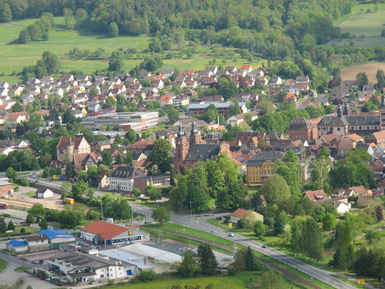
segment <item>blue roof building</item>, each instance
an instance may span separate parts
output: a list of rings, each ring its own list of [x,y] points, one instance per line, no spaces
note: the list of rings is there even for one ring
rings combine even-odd
[[[70,233],[52,229],[52,230],[46,229],[48,230],[44,230],[37,232],[40,235],[44,235],[48,238],[50,243],[52,244],[65,243],[71,242],[75,242],[75,237],[71,234]]]
[[[7,250],[17,252],[21,252],[28,251],[29,247],[28,248],[28,244],[26,241],[12,240],[6,243]]]

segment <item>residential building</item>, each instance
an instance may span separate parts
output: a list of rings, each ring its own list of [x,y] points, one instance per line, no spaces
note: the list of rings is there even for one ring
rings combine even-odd
[[[55,195],[54,194],[50,189],[43,189],[41,188],[36,191],[36,197],[39,198],[43,199],[47,198],[51,198]]]
[[[6,114],[4,119],[5,123],[10,124],[18,124],[22,122],[28,121],[28,113],[26,112],[16,112],[14,113],[8,113]]]
[[[238,126],[246,121],[245,118],[246,115],[249,114],[250,116],[250,120],[253,121],[258,118],[258,114],[254,112],[250,112],[250,113],[244,114],[240,114],[231,116],[227,121],[228,124],[233,127],[236,126]]]
[[[102,221],[99,220],[81,229],[81,238],[82,238],[95,244],[100,244],[109,245],[119,243],[129,243],[146,241],[150,240],[148,233],[138,230],[138,226],[133,226],[127,227],[114,224]]]
[[[251,210],[241,209],[243,208],[239,208],[233,212],[230,216],[230,219],[231,223],[237,223],[238,221],[239,220],[244,218],[248,213],[253,215],[256,220],[263,222],[264,218],[263,215]]]
[[[11,195],[12,195],[13,192],[12,183],[10,183],[8,178],[0,178],[0,197],[7,197]]]
[[[57,271],[65,275],[68,281],[75,286],[79,283],[85,284],[100,280],[103,281],[121,279],[125,278],[132,273],[127,271],[126,272],[126,267],[118,262],[108,260],[89,254],[68,252],[54,257],[48,260],[48,268],[53,271]]]
[[[68,162],[72,162],[74,158],[74,154],[90,153],[91,152],[91,148],[89,144],[86,139],[82,136],[83,137],[61,137],[61,138],[57,146],[57,158],[59,162],[63,162],[64,163]]]
[[[146,175],[143,171],[138,168],[134,167],[129,167],[121,166],[112,171],[112,172],[108,179],[107,183],[109,184],[108,188],[109,190],[118,191],[124,191],[129,192],[133,191],[134,187],[134,181],[139,178],[146,177]]]
[[[324,190],[320,189],[322,190],[309,191],[305,192],[305,193],[303,197],[304,198],[310,199],[309,200],[313,205],[316,201],[325,200],[329,199],[329,198],[324,191]]]
[[[250,185],[259,185],[263,184],[266,179],[271,175],[275,174],[275,162],[279,159],[284,159],[284,152],[268,151],[262,151],[256,153],[256,155],[249,159],[246,164],[247,174],[247,183]]]
[[[311,121],[306,119],[302,117],[295,119],[291,122],[288,131],[290,140],[294,140],[311,141],[317,139],[318,139],[318,135],[317,126],[313,125]]]
[[[32,251],[36,251],[45,250],[49,248],[49,241],[47,236],[45,235],[37,235],[33,236],[30,236],[24,237],[24,242],[25,240],[28,244],[29,250]]]
[[[203,115],[206,111],[207,109],[210,105],[214,105],[219,113],[226,115],[228,112],[230,107],[233,103],[229,101],[227,102],[221,102],[193,103],[188,106],[187,109],[188,114],[194,114]],[[247,107],[245,102],[239,102],[239,106],[241,110],[242,113],[247,113],[248,111]]]

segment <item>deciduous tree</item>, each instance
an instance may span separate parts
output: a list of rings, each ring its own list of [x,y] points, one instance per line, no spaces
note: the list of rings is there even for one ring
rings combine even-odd
[[[161,225],[164,223],[169,221],[170,220],[170,216],[168,212],[164,207],[161,207],[154,210],[153,215],[152,214],[153,219]]]

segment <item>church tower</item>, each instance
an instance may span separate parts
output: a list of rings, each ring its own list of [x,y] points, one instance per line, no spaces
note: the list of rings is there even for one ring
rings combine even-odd
[[[192,126],[190,137],[190,145],[195,144],[200,144],[202,142],[201,137],[200,131],[195,127],[195,121],[194,123],[193,121]]]
[[[341,118],[343,115],[343,109],[341,104],[340,104],[337,109],[337,117]]]
[[[345,101],[344,108],[344,113],[343,114],[347,116],[349,116],[350,112],[349,104],[346,102]]]
[[[176,143],[176,160],[184,160],[186,157],[188,153],[189,149],[189,143],[185,134],[185,133],[182,128],[181,123],[179,126],[178,138],[177,136]]]

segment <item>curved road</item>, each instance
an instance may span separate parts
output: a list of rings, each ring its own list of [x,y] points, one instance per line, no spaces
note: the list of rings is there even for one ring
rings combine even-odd
[[[203,217],[193,218],[190,216],[182,216],[171,214],[171,222],[174,223],[186,226],[218,236],[244,246],[250,246],[252,249],[283,263],[298,270],[335,288],[342,289],[354,289],[357,288],[332,276],[330,272],[316,268],[294,258],[267,246],[262,249],[262,244],[254,240],[249,239],[243,236],[236,234],[232,237],[229,236],[229,232],[205,222],[209,218],[201,218]],[[152,209],[133,203],[129,203],[135,212],[144,215],[146,218],[146,222],[152,220]],[[38,184],[44,185],[52,188],[59,189],[60,185],[53,182],[38,180]],[[31,181],[36,181],[36,176],[37,172],[30,172],[32,173],[19,177],[24,177]]]
[[[342,289],[354,289],[357,288],[332,276],[330,272],[316,268],[296,259],[270,247],[262,248],[262,244],[254,240],[249,239],[243,236],[236,234],[232,237],[229,236],[229,232],[207,223],[205,218],[197,218],[196,220],[190,217],[176,215],[172,214],[170,222],[186,226],[206,232],[234,242],[241,245],[249,246],[254,250],[270,257],[285,264],[298,270],[335,288]],[[152,219],[152,210],[134,203],[129,203],[135,212],[144,215],[148,221]]]

